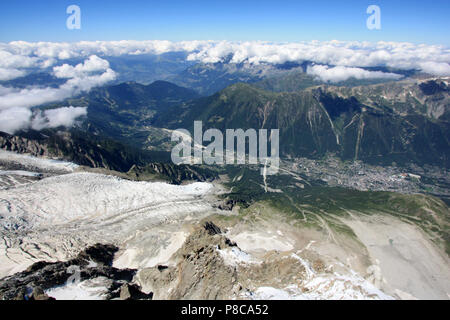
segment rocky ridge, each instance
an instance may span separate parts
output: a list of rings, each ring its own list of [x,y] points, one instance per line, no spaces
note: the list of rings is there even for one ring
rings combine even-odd
[[[137,270],[131,269],[118,269],[111,266],[115,254],[119,249],[112,245],[107,245],[97,244],[84,250],[75,258],[65,262],[37,262],[24,271],[0,280],[0,300],[46,300],[53,299],[45,293],[45,290],[65,285],[73,280],[78,281],[85,281],[102,277],[110,280],[108,289],[107,299],[111,299],[120,298],[125,300],[138,298],[141,299],[151,299],[152,294],[143,294],[136,285],[129,284]]]

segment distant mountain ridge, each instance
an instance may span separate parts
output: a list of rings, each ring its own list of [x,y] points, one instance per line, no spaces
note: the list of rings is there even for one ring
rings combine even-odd
[[[273,77],[280,77],[290,72],[297,71],[302,74],[305,70],[305,66],[297,63],[271,64],[253,64],[248,62],[236,63],[232,63],[229,58],[222,61],[214,63],[199,63],[189,67],[180,73],[169,77],[168,80],[177,84],[194,89],[204,96],[209,96],[233,84],[242,82],[247,83],[256,83],[265,79],[269,79]]]
[[[176,101],[193,99],[199,97],[199,94],[194,91],[194,90],[182,87],[167,81],[158,80],[148,85],[143,85],[136,82],[127,82],[116,85],[93,89],[88,95],[92,99],[105,96],[115,101],[117,106],[128,105],[135,102],[136,107],[145,105],[156,109]]]
[[[127,172],[134,164],[143,165],[151,161],[161,161],[168,158],[162,153],[160,154],[140,151],[111,140],[100,139],[90,136],[85,133],[76,130],[68,131],[45,130],[41,132],[33,131],[24,132],[12,135],[6,133],[0,132],[0,149],[21,153],[29,154],[33,156],[56,158],[74,162],[74,163],[94,168],[103,168],[123,172]]]
[[[408,81],[350,88],[323,85],[292,93],[275,93],[262,90],[248,84],[235,84],[209,97],[199,99],[183,105],[177,106],[171,111],[156,118],[155,124],[162,127],[167,126],[172,129],[181,128],[192,129],[194,120],[202,120],[205,128],[216,128],[223,130],[230,128],[280,129],[280,145],[282,157],[321,157],[329,153],[335,153],[345,160],[361,160],[376,164],[404,164],[412,162],[450,166],[450,134],[448,118],[450,108],[448,84],[446,79],[415,82]]]
[[[174,184],[180,184],[185,181],[204,181],[211,180],[217,176],[215,172],[209,169],[196,166],[177,166],[170,162],[169,153],[163,152],[139,150],[114,141],[96,138],[76,130],[65,131],[46,130],[42,132],[32,131],[24,132],[14,135],[0,132],[0,149],[8,151],[40,157],[54,158],[68,161],[91,168],[98,168],[117,171],[123,173],[125,177],[135,180],[164,180]]]
[[[192,90],[178,86],[172,83],[164,81],[157,81],[145,86],[135,82],[128,82],[115,85],[96,88],[85,94],[57,103],[45,106],[48,108],[57,108],[64,106],[86,107],[88,112],[87,118],[83,123],[81,129],[95,136],[103,136],[137,148],[150,147],[170,142],[170,138],[166,133],[152,127],[153,117],[159,112],[163,112],[169,108],[199,97],[199,94]]]
[[[61,104],[88,107],[88,116],[80,129],[99,137],[107,137],[138,149],[171,151],[170,130],[181,128],[192,129],[195,120],[203,120],[204,129],[213,128],[223,130],[235,128],[280,129],[280,149],[282,157],[306,157],[319,158],[331,153],[345,160],[362,160],[372,164],[390,165],[394,163],[401,165],[411,163],[436,165],[450,167],[450,135],[449,124],[450,104],[448,78],[430,78],[421,80],[416,79],[353,87],[321,85],[294,92],[275,92],[263,90],[254,85],[240,83],[232,85],[208,97],[201,97],[193,91],[165,81],[158,81],[146,86],[132,82],[94,89],[89,93],[76,98],[67,100]]]

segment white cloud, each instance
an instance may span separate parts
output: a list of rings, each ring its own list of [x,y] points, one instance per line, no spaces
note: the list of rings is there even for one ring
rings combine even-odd
[[[3,48],[0,47],[0,68],[28,68],[35,67],[39,65],[39,58],[33,56],[20,54],[15,52],[9,52]]]
[[[450,65],[447,63],[442,63],[430,61],[428,62],[424,62],[420,64],[421,70],[422,70],[427,73],[438,76],[450,76]]]
[[[47,87],[45,88],[39,88],[35,87],[22,89],[9,90],[6,94],[0,96],[0,109],[4,109],[12,107],[22,107],[29,108],[47,103],[57,102],[78,94],[82,92],[85,92],[96,86],[100,86],[115,79],[116,75],[111,69],[107,69],[105,72],[99,75],[83,76],[70,79],[67,82],[56,88]],[[2,88],[0,91],[5,91],[8,89]]]
[[[8,109],[12,107],[21,108],[29,108],[46,103],[54,102],[69,97],[72,91],[70,90],[66,90],[60,87],[61,88],[35,88],[15,89],[10,91],[4,95],[0,96],[0,110]]]
[[[232,55],[232,62],[238,63],[246,61],[253,63],[283,63],[289,61],[310,61],[318,64],[351,67],[368,67],[383,66],[404,69],[416,69],[423,70],[423,63],[437,63],[446,68],[450,59],[450,50],[441,46],[416,45],[408,43],[380,42],[376,43],[358,42],[345,42],[335,41],[323,42],[313,41],[308,42],[277,44],[262,42],[252,42],[234,43],[228,42],[208,43],[199,50],[188,55],[188,60],[198,60],[204,62],[219,62],[225,57]]]
[[[338,82],[347,80],[351,78],[360,79],[392,79],[394,80],[402,78],[402,75],[397,74],[393,73],[386,73],[378,71],[370,71],[360,68],[339,66],[335,67],[331,67],[320,65],[315,65],[307,67],[307,73],[314,76],[319,79],[326,82]]]
[[[109,69],[109,61],[99,58],[98,56],[92,55],[83,63],[73,66],[66,64],[59,66],[53,68],[54,75],[58,78],[69,78],[82,77],[87,74],[95,72],[103,71]]]
[[[38,110],[33,113],[29,108],[21,107],[14,107],[3,110],[0,110],[0,119],[3,119],[0,123],[0,131],[6,132],[11,134],[17,131],[32,128],[36,130],[41,130],[45,128],[55,128],[61,126],[71,127],[79,117],[87,115],[87,108],[83,107],[66,107],[42,111]]]
[[[437,45],[419,45],[408,43],[382,42],[373,43],[367,42],[315,41],[290,43],[209,41],[187,41],[181,42],[159,41],[105,41],[66,43],[39,42],[35,43],[17,41],[8,43],[0,43],[0,80],[8,80],[22,76],[35,69],[47,69],[53,67],[53,74],[57,77],[68,81],[56,88],[44,88],[30,87],[23,89],[7,88],[0,86],[0,130],[11,132],[32,126],[34,117],[30,109],[41,104],[59,101],[114,80],[116,76],[105,57],[126,55],[157,54],[182,51],[188,53],[188,60],[209,63],[219,62],[230,57],[232,63],[269,64],[276,64],[293,61],[300,62],[309,61],[317,65],[308,68],[308,72],[326,81],[339,81],[354,77],[358,79],[383,78],[397,79],[400,75],[365,70],[362,68],[381,66],[403,69],[416,69],[436,76],[450,76],[450,49]],[[64,62],[74,58],[87,60],[73,67]],[[73,110],[60,110],[73,114]],[[47,117],[47,123],[54,123]]]
[[[54,128],[62,126],[68,127],[72,126],[77,118],[87,115],[87,107],[70,107],[66,107],[55,109],[46,110],[37,114],[32,120],[31,127],[36,130],[41,130],[45,128]]]
[[[2,110],[0,108],[0,131],[9,133],[13,133],[19,130],[28,128],[31,120],[32,114],[31,110],[27,108],[15,107]]]
[[[26,72],[22,70],[5,68],[0,68],[0,81],[5,81],[17,78],[25,75],[26,73]]]
[[[54,68],[55,72],[59,78],[71,78],[57,88],[46,87],[46,88],[33,87],[21,89],[7,88],[0,86],[0,109],[15,107],[24,107],[28,108],[40,105],[45,103],[56,102],[80,93],[84,91],[88,91],[95,86],[100,86],[116,78],[115,72],[109,68],[109,63],[105,60],[99,58],[95,56],[92,56],[84,62],[74,67],[66,65]],[[98,72],[95,74],[92,72]]]
[[[74,119],[86,111],[79,108],[59,108],[54,111],[50,110],[33,115],[30,109],[33,107],[48,103],[57,102],[89,90],[94,87],[103,85],[116,78],[115,72],[109,68],[108,62],[95,56],[90,56],[85,62],[74,67],[67,65],[54,68],[55,74],[62,78],[69,78],[65,83],[56,88],[48,87],[43,88],[37,87],[32,87],[21,89],[9,88],[0,86],[0,131],[4,131],[10,133],[31,127],[35,128],[52,127],[62,125],[72,126]]]
[[[148,54],[160,54],[168,52],[181,51],[188,52],[188,60],[209,63],[220,62],[225,58],[231,56],[234,63],[248,62],[256,64],[265,63],[283,63],[289,61],[310,61],[318,64],[351,67],[368,67],[383,66],[404,69],[417,69],[437,75],[448,74],[450,58],[450,50],[444,46],[436,45],[420,45],[408,43],[384,42],[371,43],[367,42],[318,41],[287,43],[252,42],[208,41],[185,41],[181,42],[159,41],[123,41],[104,41],[68,43],[55,43],[45,42],[31,43],[20,41],[8,43],[0,43],[0,68],[18,69],[22,68],[47,68],[67,59],[76,58],[87,58],[93,55],[103,57],[114,56]],[[61,76],[66,72],[78,72],[68,65],[57,68]]]

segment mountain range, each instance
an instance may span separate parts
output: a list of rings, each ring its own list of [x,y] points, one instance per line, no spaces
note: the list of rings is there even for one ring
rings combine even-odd
[[[130,57],[130,63],[112,59],[111,66],[122,71],[116,84],[98,87],[63,101],[36,107],[34,111],[73,106],[87,108],[87,114],[78,118],[74,126],[0,134],[0,230],[5,254],[0,256],[0,273],[8,278],[0,280],[0,296],[26,298],[25,286],[35,286],[34,280],[47,270],[60,270],[80,260],[83,264],[83,286],[64,285],[67,277],[44,277],[31,296],[40,298],[59,297],[100,286],[106,298],[129,296],[132,285],[138,297],[210,299],[215,298],[236,299],[285,297],[294,298],[354,298],[401,299],[412,296],[420,298],[445,298],[449,287],[447,259],[450,254],[449,190],[450,182],[449,78],[427,76],[405,71],[401,81],[351,79],[331,86],[307,73],[308,62],[279,65],[234,64],[229,62],[192,64],[176,53],[159,59],[165,68],[157,69],[155,61]],[[203,165],[174,165],[170,158],[172,130],[186,129],[192,132],[196,120],[203,121],[203,129],[280,129],[280,171],[274,176],[261,175],[260,165],[207,166]],[[36,74],[18,81],[59,86],[58,79],[50,75]],[[109,268],[100,263],[91,268],[92,251],[107,255]],[[149,78],[140,68],[151,68],[154,78]],[[94,283],[98,274],[105,276],[99,285]],[[127,276],[125,280],[115,275],[122,272]],[[386,68],[382,72],[397,72]]]

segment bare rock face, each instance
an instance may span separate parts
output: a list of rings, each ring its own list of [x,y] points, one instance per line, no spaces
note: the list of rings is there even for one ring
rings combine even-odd
[[[48,146],[39,142],[35,140],[29,139],[22,137],[9,135],[0,131],[0,149],[3,149],[7,151],[11,151],[19,153],[29,153],[35,156],[49,156]]]
[[[151,300],[153,296],[153,293],[146,294],[142,292],[140,287],[138,285],[134,284],[130,284],[126,283],[120,288],[120,299],[123,300]]]
[[[260,261],[253,261],[251,257],[240,249],[237,245],[226,237],[218,226],[211,222],[206,222],[189,236],[182,247],[175,254],[176,266],[161,266],[140,270],[134,280],[142,286],[144,291],[154,292],[154,299],[206,299],[206,300],[239,298],[247,291],[252,290],[254,286],[271,285],[283,283],[290,284],[305,276],[305,268],[299,261],[287,255],[280,253],[273,253]]]
[[[53,263],[45,262],[36,262],[25,271],[0,280],[0,299],[45,300],[51,298],[46,295],[47,290],[57,288],[68,284],[72,273],[67,271],[72,267],[77,266],[80,283],[84,285],[101,278],[105,292],[102,296],[105,299],[140,300],[162,299],[177,300],[185,299],[192,300],[221,300],[247,298],[253,294],[258,287],[286,287],[292,284],[300,284],[302,279],[306,279],[310,270],[305,270],[305,263],[297,256],[288,252],[271,251],[257,257],[244,252],[222,232],[221,228],[212,222],[207,222],[197,228],[190,234],[181,248],[171,258],[173,264],[157,266],[140,270],[128,269],[118,269],[111,266],[117,247],[110,245],[97,245],[87,248],[70,261]],[[308,261],[315,261],[315,269],[321,269],[321,262],[313,257],[308,257]]]
[[[206,299],[210,300],[219,299],[225,299],[229,298],[229,294],[238,283],[236,268],[225,264],[224,261],[217,250],[221,248],[230,248],[236,245],[220,233],[220,228],[211,222],[207,222],[203,227],[199,228],[188,237],[182,248],[175,254],[179,262],[176,267],[164,267],[160,266],[141,270],[135,279],[139,283],[146,289],[155,293],[155,299]]]
[[[34,288],[21,288],[21,289],[17,291],[17,295],[14,297],[10,299],[15,300],[17,300],[22,301],[20,300],[37,301],[44,301],[55,300],[54,298],[50,297],[46,294],[45,293],[41,287],[36,287]]]
[[[208,233],[208,234],[212,236],[217,234],[221,234],[222,232],[220,228],[213,223],[211,222],[207,222],[204,224],[204,228]]]
[[[103,277],[111,280],[108,297],[110,299],[115,298],[119,296],[119,289],[122,285],[130,282],[135,274],[137,270],[129,269],[118,269],[111,266],[117,247],[110,245],[97,244],[86,249],[73,259],[65,262],[37,262],[24,271],[9,277],[0,280],[0,300],[10,300],[14,299],[25,300],[43,300],[50,299],[43,291],[66,284],[73,273],[70,268],[76,267],[81,281]],[[131,298],[141,297],[134,288],[129,290]]]
[[[43,289],[39,287],[34,287],[33,290],[30,301],[31,300],[42,301],[55,300],[54,298],[50,297],[46,294],[45,293]]]
[[[171,163],[149,163],[144,166],[139,166],[133,165],[127,173],[131,177],[136,180],[144,180],[144,181],[150,177],[157,177],[169,181],[170,183],[179,185],[184,181],[195,181],[202,182],[214,180],[217,176],[215,172],[209,169],[200,166],[180,165],[175,165]]]

